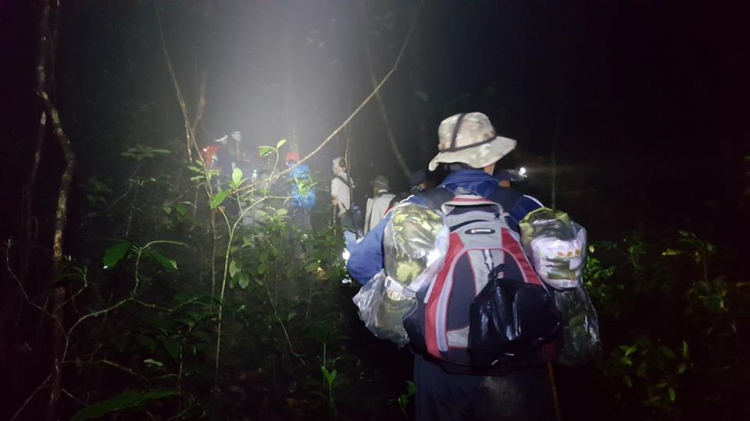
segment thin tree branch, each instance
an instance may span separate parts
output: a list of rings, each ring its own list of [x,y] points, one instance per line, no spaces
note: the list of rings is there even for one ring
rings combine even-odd
[[[47,384],[50,380],[52,376],[52,373],[50,373],[26,400],[18,410],[14,414],[10,421],[16,420],[17,418],[29,404],[39,391],[45,388]]]

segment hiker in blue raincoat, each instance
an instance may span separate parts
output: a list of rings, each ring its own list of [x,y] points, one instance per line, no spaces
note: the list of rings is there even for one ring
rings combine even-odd
[[[417,420],[554,420],[554,405],[549,377],[543,364],[494,375],[453,374],[448,372],[428,355],[416,352],[414,364],[414,381],[417,387],[415,403]],[[451,116],[441,123],[438,130],[440,151],[429,164],[430,171],[435,171],[440,164],[445,165],[450,173],[440,186],[455,194],[474,194],[501,204],[510,230],[518,231],[518,223],[530,212],[541,207],[541,203],[535,199],[499,185],[498,180],[492,177],[497,162],[515,148],[517,141],[497,135],[489,120],[484,114],[476,112]],[[390,218],[390,213],[358,244],[352,248],[347,267],[352,277],[363,285],[384,267],[383,235]],[[419,194],[407,200],[429,205]]]
[[[288,181],[289,185],[289,198],[286,202],[290,224],[295,227],[301,232],[304,233],[312,230],[310,211],[316,205],[316,196],[314,184],[311,177],[308,165],[304,164],[298,164],[300,158],[299,153],[294,151],[287,153],[285,160],[287,167],[291,168]],[[301,242],[295,240],[294,249],[295,258],[302,254],[303,246]]]
[[[290,197],[287,204],[289,214],[290,222],[301,231],[308,231],[312,230],[310,216],[310,212],[316,203],[316,194],[310,174],[309,166],[305,164],[296,164],[300,161],[299,153],[295,152],[290,152],[286,154],[285,162],[287,166],[292,168],[289,174],[290,189],[289,193]]]

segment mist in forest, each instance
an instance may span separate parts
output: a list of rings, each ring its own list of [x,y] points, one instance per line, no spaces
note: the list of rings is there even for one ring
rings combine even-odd
[[[512,188],[570,216],[589,234],[583,280],[598,317],[602,348],[596,358],[575,367],[549,363],[560,419],[684,420],[750,417],[743,378],[750,368],[747,257],[750,231],[750,129],[746,115],[750,101],[748,30],[741,4],[695,0],[672,2],[621,0],[598,2],[505,1],[240,0],[0,1],[0,112],[2,281],[0,285],[0,377],[7,384],[0,398],[0,420],[416,419],[413,350],[371,335],[352,300],[361,287],[347,272],[344,227],[331,198],[337,157],[347,161],[352,207],[365,208],[378,176],[385,177],[397,202],[408,197],[415,177],[438,152],[438,126],[458,113],[484,112],[498,135],[517,140],[517,148],[498,162],[493,175],[512,174]],[[438,186],[448,173],[444,167],[427,174],[428,185]]]

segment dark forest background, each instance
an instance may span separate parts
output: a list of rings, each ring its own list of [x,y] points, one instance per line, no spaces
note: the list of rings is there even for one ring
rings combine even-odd
[[[377,174],[385,174],[397,190],[407,190],[406,172],[424,168],[435,152],[439,121],[458,112],[486,112],[500,134],[518,139],[519,149],[499,163],[505,168],[527,167],[530,177],[516,187],[566,211],[587,229],[596,250],[589,265],[589,287],[601,316],[605,350],[601,360],[579,369],[559,369],[564,418],[637,417],[675,419],[748,415],[741,377],[748,372],[747,268],[750,194],[750,97],[747,8],[742,2],[682,1],[424,1],[294,1],[36,1],[0,0],[0,158],[0,238],[3,244],[0,326],[0,376],[15,385],[0,398],[0,419],[11,418],[31,395],[21,419],[43,419],[51,390],[64,390],[52,416],[66,417],[130,390],[142,394],[118,403],[127,410],[106,414],[119,419],[232,419],[329,417],[377,419],[410,415],[406,382],[410,378],[408,354],[368,336],[348,299],[357,289],[340,284],[339,238],[330,226],[326,192],[332,158],[348,153],[356,182],[363,186]],[[185,123],[174,85],[180,85],[191,120],[204,92],[205,107],[192,139],[202,148],[224,134],[240,129],[247,151],[288,139],[278,152],[282,157],[293,142],[306,156],[348,117],[391,69],[413,25],[401,63],[379,93],[336,137],[308,161],[319,183],[314,237],[306,240],[327,251],[290,265],[292,252],[273,240],[293,236],[274,207],[269,226],[232,234],[187,162]],[[77,159],[72,178],[61,264],[53,255],[54,220],[65,162],[51,121],[40,131],[40,115],[49,113],[37,94],[40,56],[46,58],[47,89]],[[87,318],[70,338],[70,359],[56,387],[43,382],[53,364],[56,322],[69,329],[84,317],[121,300],[132,300],[101,317]],[[213,286],[230,261],[236,261],[224,305],[229,341],[220,374],[212,373],[218,304]],[[114,272],[102,269],[102,259],[117,245],[123,253]],[[54,311],[53,290],[81,300]],[[137,297],[128,293],[140,270],[145,282]],[[45,6],[52,9],[47,32],[39,32]],[[154,241],[175,241],[184,245],[145,246]],[[39,171],[32,176],[36,150],[40,151]],[[262,245],[242,238],[269,238]],[[298,277],[308,289],[296,291]],[[169,73],[165,49],[176,75]]]

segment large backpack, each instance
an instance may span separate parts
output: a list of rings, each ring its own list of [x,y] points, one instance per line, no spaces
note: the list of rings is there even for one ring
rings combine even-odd
[[[316,194],[310,173],[309,167],[305,164],[298,164],[290,170],[290,175],[292,183],[290,194],[290,206],[294,208],[311,209],[316,203]],[[300,185],[304,184],[304,195],[300,190]]]
[[[342,228],[358,233],[364,228],[365,216],[360,207],[355,203],[354,186],[352,182],[340,175],[337,175],[333,177],[339,180],[349,189],[350,195],[350,206],[349,208],[340,219]]]
[[[559,349],[560,316],[551,294],[537,276],[521,247],[518,234],[510,229],[500,200],[490,200],[474,195],[456,195],[443,187],[418,195],[435,209],[443,212],[450,230],[450,241],[443,268],[416,297],[418,304],[415,310],[404,318],[404,325],[412,347],[450,372],[478,374],[497,374],[523,366],[541,363],[554,359]]]

